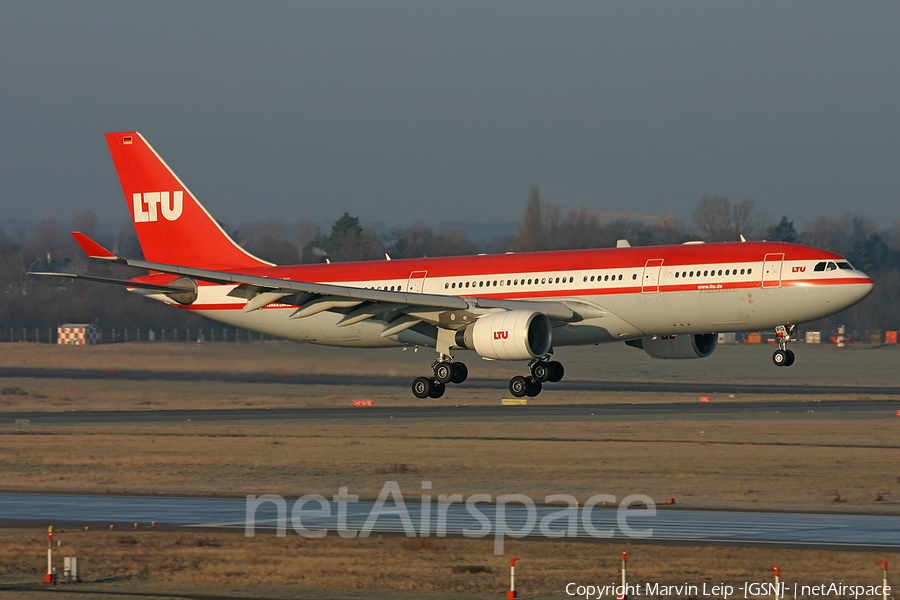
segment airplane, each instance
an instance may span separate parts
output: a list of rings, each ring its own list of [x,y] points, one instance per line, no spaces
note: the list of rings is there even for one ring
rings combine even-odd
[[[121,285],[133,292],[236,327],[308,343],[355,348],[415,346],[432,347],[438,353],[430,375],[414,379],[411,392],[418,398],[441,398],[448,384],[460,384],[468,378],[468,367],[453,356],[455,350],[470,350],[487,360],[528,361],[527,373],[510,378],[509,392],[516,397],[537,397],[545,383],[561,381],[565,367],[551,356],[558,347],[623,342],[659,359],[707,358],[717,348],[717,333],[775,329],[777,346],[772,359],[776,366],[789,367],[796,358],[786,345],[795,339],[796,325],[836,313],[862,300],[873,288],[872,280],[836,253],[801,245],[776,242],[685,243],[677,246],[630,247],[624,240],[618,248],[279,266],[254,256],[235,243],[139,132],[106,133],[107,141],[144,256],[143,261],[115,255],[80,232],[71,233],[89,257],[147,270],[151,273],[126,280],[65,273],[31,273]]]

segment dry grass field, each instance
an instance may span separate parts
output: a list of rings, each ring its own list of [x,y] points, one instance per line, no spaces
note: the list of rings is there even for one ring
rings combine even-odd
[[[203,593],[227,593],[229,597],[366,598],[498,598],[509,586],[509,555],[521,558],[517,566],[517,587],[521,596],[537,598],[564,598],[567,582],[608,585],[620,582],[620,552],[629,550],[629,583],[657,582],[661,584],[771,582],[771,566],[779,565],[785,582],[815,584],[832,581],[872,585],[881,582],[878,561],[886,559],[884,553],[719,547],[635,545],[626,543],[508,542],[507,556],[493,556],[491,541],[383,536],[349,540],[333,536],[310,540],[293,534],[281,539],[271,535],[246,538],[238,534],[133,531],[60,533],[65,553],[82,557],[85,585],[72,589],[82,599],[85,589],[113,592],[127,589],[130,594],[153,589],[156,594]],[[0,553],[0,585],[39,581],[45,562],[45,535],[31,531],[4,531]],[[360,595],[330,593],[329,588],[355,592]],[[25,592],[19,597],[32,599],[38,597]]]
[[[396,480],[414,498],[423,480],[433,481],[432,494],[525,493],[538,500],[551,493],[568,493],[584,499],[596,493],[645,494],[659,501],[672,497],[682,506],[898,513],[900,509],[900,419],[892,414],[815,412],[816,396],[808,396],[810,413],[753,412],[739,416],[667,415],[596,416],[589,414],[553,419],[335,420],[89,424],[33,424],[27,433],[0,419],[0,490],[214,495],[334,493],[343,485],[363,499],[374,498],[386,480]],[[408,540],[388,536],[357,540],[260,537],[248,539],[239,534],[95,531],[63,534],[64,543],[87,562],[93,589],[101,599],[109,592],[285,598],[428,598],[495,597],[506,589],[508,556],[520,556],[520,587],[531,597],[564,597],[565,582],[613,582],[619,550],[632,550],[632,574],[643,581],[770,581],[768,566],[781,565],[787,579],[873,581],[878,575],[875,554],[820,551],[512,541],[505,557],[494,557],[489,540]],[[0,380],[0,412],[186,408],[347,406],[353,398],[370,398],[382,406],[496,404],[506,393],[476,386],[455,388],[440,400],[416,401],[405,386],[374,388],[341,385],[341,374],[413,376],[427,372],[432,352],[358,351],[269,342],[246,344],[125,344],[84,348],[0,343],[0,366],[211,372],[209,381],[148,381],[30,378]],[[727,346],[701,361],[654,361],[639,351],[618,346],[560,352],[569,378],[632,381],[694,381],[708,384],[713,402],[798,399],[789,395],[715,394],[715,383],[783,382],[791,384],[896,386],[897,348],[852,347],[842,353],[829,346],[799,346],[796,366],[778,370],[770,364],[771,347]],[[0,584],[34,581],[41,572],[45,538],[42,532],[4,530],[0,532]],[[697,402],[696,395],[567,392],[548,389],[532,404]],[[215,372],[324,373],[335,375],[335,385],[229,384],[215,381]],[[499,364],[466,358],[473,377],[504,378],[522,371],[522,364]],[[2,597],[59,598],[59,594],[5,591]],[[863,399],[867,397],[836,393],[832,398]],[[87,600],[94,594],[72,595]]]

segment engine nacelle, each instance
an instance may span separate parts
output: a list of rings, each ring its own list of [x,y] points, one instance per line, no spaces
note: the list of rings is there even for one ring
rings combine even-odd
[[[716,349],[718,338],[717,334],[710,334],[664,335],[650,336],[626,342],[628,345],[643,349],[649,356],[659,359],[691,359],[708,357]]]
[[[514,310],[490,314],[480,317],[472,324],[456,333],[455,345],[474,350],[483,357],[501,360],[523,360],[541,357],[548,353],[552,344],[552,326],[549,318],[544,313],[521,310]]]

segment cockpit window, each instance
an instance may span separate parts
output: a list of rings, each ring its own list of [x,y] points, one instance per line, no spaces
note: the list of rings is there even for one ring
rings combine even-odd
[[[826,271],[830,271],[838,269],[837,268],[836,264],[833,262],[828,262],[826,266]]]
[[[853,269],[852,265],[848,262],[845,261],[841,262],[837,262],[837,267],[843,270],[853,270]]]
[[[818,262],[814,268],[814,271],[818,271],[817,272],[825,270],[826,264],[825,262]]]

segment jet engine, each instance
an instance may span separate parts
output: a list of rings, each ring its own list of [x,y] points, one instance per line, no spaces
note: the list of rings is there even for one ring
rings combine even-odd
[[[718,335],[713,333],[710,334],[663,335],[649,336],[635,340],[628,340],[625,344],[642,349],[651,357],[659,359],[684,359],[705,358],[712,354],[717,345]]]
[[[473,350],[483,357],[501,360],[523,360],[537,358],[548,354],[552,344],[552,326],[549,318],[544,313],[522,310],[514,310],[489,314],[481,317],[464,329],[457,331],[455,341],[457,346]]]

